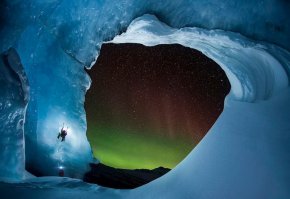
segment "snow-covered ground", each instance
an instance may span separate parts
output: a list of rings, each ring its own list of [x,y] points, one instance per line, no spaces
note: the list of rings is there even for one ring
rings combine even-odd
[[[92,184],[88,184],[81,181],[81,180],[62,177],[42,177],[40,178],[34,178],[25,180],[20,182],[6,183],[0,183],[1,198],[6,199],[14,198],[21,199],[55,199],[67,199],[65,198],[73,199],[114,198],[120,198],[119,191],[117,190],[112,190],[105,188]]]

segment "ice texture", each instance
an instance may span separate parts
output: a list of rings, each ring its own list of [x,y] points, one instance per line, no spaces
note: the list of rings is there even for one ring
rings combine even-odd
[[[264,42],[255,42],[239,34],[218,30],[206,30],[198,28],[190,28],[174,29],[159,21],[154,16],[146,15],[134,20],[128,28],[127,32],[115,37],[111,42],[118,43],[139,43],[150,46],[160,44],[168,44],[177,43],[200,51],[217,62],[224,70],[232,86],[229,94],[226,98],[224,110],[217,121],[200,143],[173,171],[151,183],[133,191],[125,198],[132,198],[146,195],[144,198],[240,198],[290,198],[290,173],[289,169],[290,165],[290,137],[289,133],[290,125],[290,94],[289,83],[290,53],[275,45]],[[176,187],[176,190],[169,191],[167,187]]]
[[[93,161],[91,150],[86,137],[86,120],[83,106],[86,91],[91,83],[83,68],[92,66],[104,41],[109,41],[117,43],[132,42],[150,45],[177,43],[199,50],[217,62],[226,73],[230,81],[232,89],[225,102],[225,109],[215,124],[195,149],[174,169],[164,176],[142,187],[129,191],[110,190],[82,184],[70,179],[63,183],[58,183],[60,178],[50,178],[48,182],[38,179],[17,184],[0,184],[0,190],[5,189],[11,198],[32,198],[40,195],[44,198],[62,198],[68,193],[71,199],[86,196],[105,198],[221,198],[261,198],[265,199],[290,198],[290,133],[290,94],[289,90],[290,58],[290,19],[289,15],[290,5],[288,1],[265,0],[255,1],[206,0],[202,1],[176,0],[157,1],[153,0],[86,0],[82,1],[60,0],[5,0],[0,2],[0,53],[13,46],[19,55],[30,84],[30,99],[25,121],[26,165],[29,170],[45,175],[57,175],[58,166],[64,166],[66,176],[80,178],[87,169],[89,162]],[[19,144],[24,142],[14,138],[8,141],[20,153],[21,160],[13,165],[21,168],[18,175],[23,171],[24,157]],[[15,156],[10,150],[7,154],[0,152],[2,168],[7,170]],[[61,143],[55,138],[63,123],[70,128],[66,142]],[[17,108],[17,104],[1,113],[0,117],[11,114]],[[0,104],[8,100],[1,95]],[[6,69],[3,64],[0,70]],[[16,190],[13,194],[8,190]]]
[[[226,73],[232,88],[229,97],[240,101],[252,102],[258,100],[268,99],[274,94],[288,87],[288,81],[287,71],[289,71],[289,53],[277,46],[261,42],[257,43],[246,38],[241,35],[230,32],[226,32],[221,30],[206,30],[199,28],[187,28],[175,29],[170,27],[163,23],[160,23],[156,17],[151,15],[145,15],[145,16],[135,19],[128,28],[127,32],[115,37],[111,42],[116,43],[138,43],[150,46],[161,44],[173,44],[177,43],[187,47],[193,48],[199,50],[219,64]],[[276,54],[281,56],[288,61],[282,62],[276,59]],[[275,52],[275,54],[270,53]]]
[[[17,52],[12,48],[7,51],[0,54],[0,161],[0,178],[8,180],[19,180],[24,178],[25,166],[24,141],[24,128],[25,112],[29,97],[29,85],[24,70]]]
[[[28,170],[38,175],[58,175],[59,167],[65,167],[65,176],[81,178],[85,172],[89,169],[88,163],[94,161],[92,155],[91,149],[86,136],[86,125],[84,108],[83,106],[85,97],[85,93],[90,83],[90,81],[84,70],[84,66],[70,56],[63,49],[55,40],[55,38],[39,27],[31,27],[26,29],[21,36],[18,42],[17,49],[22,57],[22,61],[30,81],[31,91],[31,98],[27,112],[27,124],[25,127],[26,149],[26,165]],[[65,142],[62,142],[56,138],[60,130],[63,126],[69,130]],[[40,35],[32,42],[26,38],[38,33]]]

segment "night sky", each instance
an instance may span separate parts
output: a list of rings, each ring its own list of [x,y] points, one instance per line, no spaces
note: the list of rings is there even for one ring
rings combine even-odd
[[[217,64],[198,51],[178,45],[161,45],[149,48],[139,44],[103,44],[99,58],[92,70],[88,71],[92,81],[91,89],[87,92],[85,106],[87,114],[88,126],[88,136],[95,155],[105,164],[121,168],[151,168],[163,166],[172,168],[186,156],[190,151],[203,137],[214,123],[223,109],[224,98],[230,90],[230,85],[225,74]]]

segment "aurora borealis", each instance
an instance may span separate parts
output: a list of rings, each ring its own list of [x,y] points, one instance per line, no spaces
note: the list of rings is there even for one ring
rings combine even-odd
[[[214,62],[198,51],[178,45],[161,45],[153,47],[147,47],[137,44],[103,44],[99,57],[93,69],[88,72],[92,80],[92,85],[87,93],[85,106],[87,114],[88,128],[88,136],[95,155],[105,164],[121,168],[153,168],[161,166],[172,168],[182,160],[202,138],[213,124],[223,109],[224,99],[230,89],[230,85],[226,76],[220,67]]]

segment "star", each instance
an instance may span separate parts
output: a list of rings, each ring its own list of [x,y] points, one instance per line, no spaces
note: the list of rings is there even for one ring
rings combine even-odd
[[[135,136],[152,136],[162,137],[163,142],[170,143],[175,140],[179,139],[183,139],[185,144],[187,140],[195,140],[190,144],[194,145],[197,144],[212,126],[222,111],[225,97],[230,92],[230,84],[224,72],[219,65],[200,52],[196,50],[184,47],[180,45],[160,45],[152,47],[148,47],[137,44],[104,44],[101,49],[101,53],[92,69],[88,72],[92,80],[92,84],[86,95],[85,107],[87,115],[88,125],[88,133],[98,126],[103,126],[120,130],[105,133],[122,136],[122,129],[131,129]],[[129,147],[134,147],[136,143],[131,143]],[[179,147],[179,150],[183,150],[184,145]],[[143,138],[139,141],[146,142],[146,139]],[[114,147],[119,146],[116,142]]]

